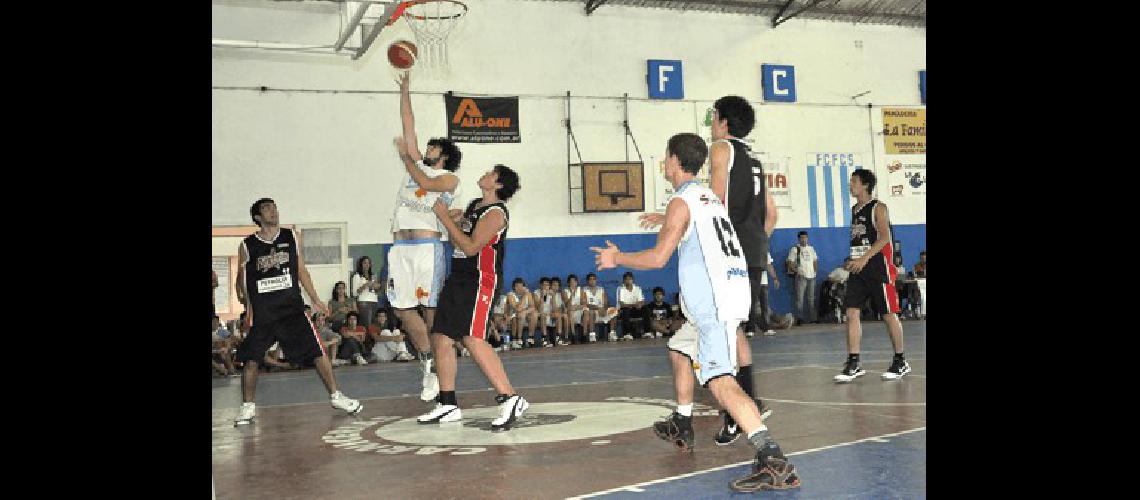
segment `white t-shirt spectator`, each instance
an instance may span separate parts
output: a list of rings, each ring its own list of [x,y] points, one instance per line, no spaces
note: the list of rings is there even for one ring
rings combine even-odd
[[[632,286],[632,290],[627,290],[624,285],[618,286],[617,297],[620,304],[633,304],[637,302],[645,300],[642,290],[638,285],[634,284]]]
[[[377,293],[366,287],[363,291],[356,296],[357,301],[370,302],[378,302],[378,297]],[[354,273],[351,279],[350,290],[354,292],[368,281],[360,273]]]
[[[796,272],[797,276],[801,276],[807,279],[812,279],[816,277],[816,271],[814,262],[817,258],[816,252],[810,244],[802,247],[797,244],[789,252],[787,259],[786,259],[792,269]]]

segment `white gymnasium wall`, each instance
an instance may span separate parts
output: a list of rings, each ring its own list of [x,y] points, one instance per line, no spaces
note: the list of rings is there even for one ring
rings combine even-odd
[[[604,6],[587,18],[581,3],[493,0],[470,0],[468,18],[450,38],[452,73],[446,81],[413,76],[413,103],[421,145],[430,137],[446,134],[442,92],[506,95],[574,95],[646,98],[646,59],[682,59],[686,102],[630,100],[629,121],[647,164],[647,207],[653,204],[650,154],[659,158],[669,135],[680,131],[699,132],[697,122],[715,99],[725,94],[741,94],[756,106],[758,122],[751,136],[757,149],[792,159],[790,183],[798,208],[780,213],[779,227],[808,227],[805,157],[812,152],[854,152],[870,163],[874,149],[876,174],[886,178],[879,105],[920,106],[916,72],[925,69],[925,30],[793,19],[773,30],[765,17]],[[392,40],[413,37],[402,21],[381,34],[369,54],[356,62],[344,57],[258,53],[213,49],[213,224],[249,224],[248,204],[263,195],[277,199],[285,223],[348,221],[349,245],[390,242],[389,225],[396,183],[403,171],[390,141],[401,132],[396,94],[264,92],[220,88],[251,86],[292,89],[390,91],[397,89],[384,49]],[[491,145],[462,144],[461,203],[478,195],[475,180],[495,163],[505,163],[520,172],[523,188],[509,205],[514,214],[511,238],[588,234],[637,233],[636,214],[568,215],[564,101],[556,98],[524,97],[520,100],[521,144]],[[621,102],[615,100],[575,99],[572,106],[573,126],[583,158],[588,161],[625,160]],[[798,104],[761,104],[760,63],[795,64]],[[895,224],[925,224],[925,203],[921,200],[890,201]],[[215,3],[214,28],[233,36],[256,17],[226,15],[227,3]],[[288,32],[275,36],[256,26],[263,40],[290,41]],[[876,104],[868,123],[867,102]],[[856,101],[850,96],[870,90]]]

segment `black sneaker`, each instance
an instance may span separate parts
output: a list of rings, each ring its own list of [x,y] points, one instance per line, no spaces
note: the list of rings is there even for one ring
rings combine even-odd
[[[735,491],[742,492],[752,492],[768,490],[782,490],[800,487],[801,483],[795,468],[782,453],[776,456],[762,456],[762,452],[758,452],[752,470],[749,474],[730,483],[730,488]]]
[[[860,366],[858,361],[851,360],[849,359],[845,364],[845,366],[842,372],[834,377],[834,381],[838,383],[847,383],[857,378],[866,374],[866,371]]]
[[[905,359],[895,357],[888,371],[883,373],[881,377],[884,380],[896,380],[911,372],[911,368]]]
[[[729,414],[725,411],[721,409],[720,413],[723,421],[722,426],[714,440],[715,444],[719,446],[724,446],[733,443],[742,435],[742,431]],[[762,422],[770,416],[772,411],[762,399],[756,401]]]
[[[662,439],[670,442],[679,447],[681,451],[689,452],[693,452],[694,434],[692,427],[692,417],[685,417],[674,411],[670,416],[653,424],[653,428],[656,435]]]

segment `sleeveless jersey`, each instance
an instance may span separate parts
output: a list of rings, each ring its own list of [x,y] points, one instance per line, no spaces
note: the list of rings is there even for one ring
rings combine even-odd
[[[527,293],[524,297],[520,299],[520,298],[513,290],[507,294],[512,298],[513,298],[516,305],[521,303],[523,305],[523,309],[527,309],[530,308],[531,294]]]
[[[459,191],[458,183],[453,193],[427,191],[419,186],[413,179],[410,174],[405,173],[397,194],[396,207],[392,218],[391,231],[406,229],[419,229],[445,232],[446,230],[433,212],[433,206],[438,199],[442,199],[449,207]],[[424,165],[421,161],[417,166],[430,178],[434,178],[444,175],[455,175],[444,169],[435,169]]]
[[[589,305],[601,305],[605,293],[603,288],[599,286],[592,291],[589,287],[584,287]]]
[[[852,219],[850,247],[850,255],[853,260],[862,257],[878,239],[877,223],[875,213],[875,207],[880,203],[877,199],[872,199],[862,207],[852,206]],[[894,283],[897,271],[893,264],[893,233],[887,243],[880,252],[869,259],[866,265],[857,275],[877,282]]]
[[[574,290],[570,290],[569,288],[562,290],[567,293],[569,297],[568,307],[581,306],[581,294],[582,288],[580,287]]]
[[[468,257],[457,245],[454,249],[451,270],[452,275],[459,274],[494,276],[498,279],[495,283],[502,283],[503,269],[503,261],[505,254],[505,240],[507,228],[509,224],[509,214],[504,204],[500,202],[476,208],[483,198],[477,198],[469,203],[465,211],[464,218],[461,222],[460,227],[464,234],[470,237],[479,221],[484,215],[493,210],[502,210],[507,225],[474,255]]]
[[[723,205],[713,191],[691,180],[678,188],[676,193],[687,205],[689,212],[689,223],[678,247],[678,267],[682,309],[689,318],[715,316],[718,321],[734,321],[748,319],[751,297],[746,261],[734,228]]]
[[[725,142],[731,146],[728,167],[728,176],[724,204],[729,215],[729,219],[735,229],[749,267],[764,268],[766,256],[769,250],[769,237],[764,231],[764,222],[766,214],[765,191],[765,177],[761,163],[753,157],[749,147],[739,139],[726,139],[718,142]]]
[[[266,241],[255,233],[242,240],[248,259],[242,263],[244,268],[247,299],[250,304],[251,325],[262,325],[271,323],[289,314],[304,314],[304,304],[300,292],[296,239],[291,229],[281,228],[273,241]]]

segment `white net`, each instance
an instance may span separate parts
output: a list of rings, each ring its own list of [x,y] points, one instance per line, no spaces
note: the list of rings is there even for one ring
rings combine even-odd
[[[414,3],[410,2],[403,12],[402,16],[413,32],[416,39],[417,49],[417,60],[416,65],[429,75],[445,75],[449,70],[447,39],[449,35],[467,11],[467,6],[456,0],[424,0]]]

